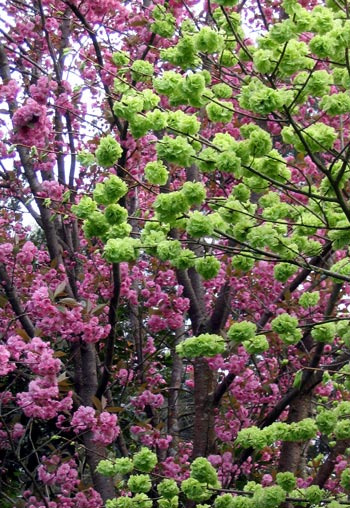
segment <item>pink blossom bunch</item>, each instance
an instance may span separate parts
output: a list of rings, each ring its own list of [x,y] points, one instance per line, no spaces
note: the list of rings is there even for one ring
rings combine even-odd
[[[130,429],[133,434],[139,439],[141,444],[148,447],[155,447],[161,450],[167,450],[172,442],[172,436],[162,434],[158,429],[154,429],[148,424],[144,426],[133,425]]]
[[[14,140],[15,143],[19,143],[29,147],[34,146],[38,148],[42,148],[46,146],[50,137],[52,127],[48,117],[46,107],[40,104],[32,98],[29,98],[24,106],[21,107],[16,110],[13,116],[13,124],[15,129]]]
[[[30,241],[26,241],[19,252],[17,253],[16,260],[18,262],[23,266],[24,265],[28,265],[32,263],[35,258],[36,254],[38,250],[36,246]]]
[[[115,414],[104,411],[99,416],[95,425],[92,430],[93,430],[93,441],[97,444],[104,446],[111,445],[109,444],[113,443],[118,436],[120,432],[120,428],[117,424],[118,420]]]
[[[133,380],[134,376],[134,374],[132,370],[124,369],[126,368],[121,368],[116,372],[115,377],[118,381],[120,385],[125,386]]]
[[[52,91],[57,89],[57,82],[50,80],[45,76],[41,76],[36,83],[31,85],[29,89],[31,97],[39,104],[46,105],[48,99],[51,91]]]
[[[189,470],[184,468],[178,463],[175,461],[174,457],[168,456],[163,462],[162,460],[161,469],[163,474],[168,478],[172,478],[176,480],[183,480],[189,477]],[[189,464],[188,462],[187,467]]]
[[[42,376],[53,376],[57,375],[61,368],[61,362],[58,358],[54,358],[54,352],[48,343],[43,341],[38,337],[34,337],[26,348],[25,355],[23,360],[26,365],[28,365],[34,374]]]
[[[16,398],[18,405],[22,408],[25,415],[29,417],[39,418],[44,420],[51,419],[58,415],[58,413],[70,410],[73,404],[71,392],[65,397],[60,400],[59,397],[59,387],[56,379],[47,376],[42,378],[37,378],[29,382],[27,392],[21,392],[17,394]]]
[[[105,446],[111,444],[117,437],[119,435],[120,429],[117,424],[118,420],[116,415],[106,411],[96,414],[96,412],[92,407],[86,406],[80,406],[77,411],[74,412],[71,422],[71,426],[76,434],[80,434],[81,432],[92,431],[93,435],[93,441],[97,444]]]
[[[60,487],[62,494],[67,495],[74,491],[79,483],[77,467],[75,460],[73,459],[63,463],[58,455],[53,455],[49,458],[43,457],[42,464],[40,464],[37,471],[38,479],[47,485],[58,487]]]
[[[43,332],[49,336],[56,332],[60,337],[75,343],[81,339],[87,343],[95,343],[106,337],[110,329],[110,325],[101,324],[98,317],[84,313],[84,307],[78,304],[71,308],[70,307],[58,309],[54,302],[47,286],[42,286],[34,291],[30,302],[28,302],[27,308],[38,321]]]
[[[149,390],[144,390],[141,394],[134,398],[131,402],[133,406],[139,410],[144,410],[145,406],[150,406],[156,409],[162,407],[164,403],[164,397],[159,393],[157,394],[153,393]]]
[[[8,262],[8,256],[12,253],[13,249],[13,245],[10,243],[5,242],[7,243],[1,243],[0,256],[0,261],[1,263],[5,263]]]
[[[148,327],[150,331],[151,332],[155,334],[159,333],[167,328],[167,324],[165,320],[160,316],[156,314],[152,314],[148,320]]]
[[[154,362],[152,362],[152,363],[148,368],[146,378],[148,385],[153,388],[162,385],[166,384],[166,381],[163,376],[159,371],[161,367],[161,365]]]
[[[46,180],[44,181],[43,181],[41,186],[40,197],[47,198],[49,198],[56,201],[61,201],[64,191],[65,190],[63,186],[57,182],[53,180]]]
[[[223,485],[228,485],[233,476],[238,473],[238,468],[236,464],[233,463],[233,459],[231,451],[227,451],[219,455],[209,455],[208,459],[213,466],[218,470],[218,474],[219,478]]]
[[[6,84],[2,84],[0,87],[0,102],[6,101],[11,102],[15,101],[17,96],[21,89],[18,83],[14,79],[10,79]]]
[[[11,356],[9,351],[5,346],[0,344],[0,375],[6,375],[14,370],[15,370],[16,367],[14,363],[10,361],[10,356]]]

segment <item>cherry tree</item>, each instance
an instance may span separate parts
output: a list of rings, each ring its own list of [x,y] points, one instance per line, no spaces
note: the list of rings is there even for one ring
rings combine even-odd
[[[222,0],[215,2],[145,2],[39,0],[30,4],[9,0],[0,3],[4,15],[0,27],[1,126],[0,371],[1,378],[0,423],[1,489],[4,507],[44,508],[217,507],[339,506],[347,503],[350,486],[349,315],[350,265],[348,257],[350,209],[349,202],[350,25],[348,3],[330,0],[327,5],[294,0],[279,2]]]

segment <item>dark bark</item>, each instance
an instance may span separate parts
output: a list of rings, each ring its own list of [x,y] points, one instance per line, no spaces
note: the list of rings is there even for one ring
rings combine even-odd
[[[231,310],[231,302],[232,290],[231,286],[228,281],[221,289],[217,299],[208,324],[208,330],[210,333],[219,334],[222,329],[224,328],[229,315]]]
[[[283,442],[281,449],[278,470],[280,472],[290,471],[297,476],[303,476],[303,471],[301,471],[302,455],[302,451],[305,446],[305,442],[301,441],[302,442]],[[311,392],[293,400],[292,404],[290,406],[287,423],[298,422],[310,416],[312,397]]]
[[[306,371],[302,381],[300,388],[291,388],[280,400],[276,405],[263,419],[258,426],[260,429],[270,425],[278,419],[282,413],[292,402],[296,397],[306,395],[314,390],[315,387],[322,382],[324,373],[328,371],[333,372],[339,371],[343,367],[348,364],[350,357],[350,352],[344,352],[337,360],[323,368],[316,370]],[[238,458],[236,462],[241,465],[243,463],[251,456],[254,451],[253,447],[244,450]]]
[[[282,446],[279,465],[279,471],[290,471],[296,474],[301,474],[301,451],[304,445],[303,443],[289,443],[285,442]],[[297,422],[310,416],[312,393],[313,389],[306,393],[300,394],[294,398],[290,405],[288,419],[288,423],[293,422]],[[318,343],[315,348],[313,355],[309,364],[309,368],[304,374],[304,381],[308,377],[312,377],[314,369],[318,367],[324,350],[324,344]],[[342,285],[338,283],[334,283],[327,305],[324,315],[324,319],[331,317],[339,297]],[[304,346],[308,350],[313,347],[313,341],[310,335],[311,330],[307,330],[304,335],[303,342]]]
[[[99,474],[96,470],[98,463],[102,460],[107,458],[107,452],[106,447],[100,445],[96,445],[92,439],[92,433],[88,432],[84,437],[84,445],[86,452],[86,459],[89,466],[93,483],[94,488],[98,491],[102,498],[105,503],[106,500],[115,498],[116,492],[111,478],[107,478]]]
[[[100,494],[104,501],[115,497],[115,490],[112,479],[103,476],[96,472],[96,468],[100,460],[107,458],[107,451],[106,447],[94,443],[92,439],[92,433],[89,432],[83,436],[83,440],[86,451],[87,462],[89,466],[94,486]],[[77,367],[82,370],[83,384],[79,395],[84,406],[93,406],[93,398],[96,392],[98,384],[97,371],[96,367],[97,362],[95,346],[92,344],[81,344],[81,365]]]
[[[307,278],[311,272],[311,268],[304,268],[295,276],[291,283],[282,290],[280,294],[273,303],[279,303],[284,301],[287,294],[290,294],[298,288]],[[232,373],[228,373],[222,381],[216,388],[214,396],[215,405],[218,406],[221,399],[229,388],[235,377]],[[330,242],[325,244],[324,248],[320,255],[313,257],[309,262],[314,266],[324,266],[332,253],[332,246]],[[257,323],[257,327],[258,331],[262,330],[266,324],[273,315],[272,311],[265,311]]]
[[[119,265],[113,263],[112,267],[113,283],[113,293],[110,301],[109,310],[109,317],[110,331],[106,340],[104,351],[104,358],[103,371],[96,392],[96,397],[101,398],[105,391],[110,380],[111,368],[113,364],[115,339],[116,335],[117,321],[117,312],[119,303],[120,289],[120,274]]]
[[[212,448],[215,441],[213,421],[213,389],[214,379],[212,370],[208,366],[207,361],[201,358],[194,361],[194,382],[195,386],[194,397],[195,412],[194,417],[194,429],[193,446],[192,459],[202,456],[206,456],[212,452]]]
[[[190,303],[188,314],[191,321],[192,329],[194,335],[199,335],[200,331],[204,329],[206,325],[206,318],[205,309],[203,309],[203,303],[199,299],[197,294],[194,290],[189,277],[187,271],[183,270],[177,270],[176,273],[178,282],[183,286],[184,290],[184,296],[188,298]]]
[[[323,488],[325,484],[333,472],[335,465],[337,461],[337,457],[344,454],[345,450],[350,446],[350,439],[345,439],[347,440],[342,440],[337,442],[328,455],[324,463],[320,466],[314,479],[312,483],[319,486],[321,488]]]
[[[179,440],[179,434],[180,430],[179,425],[179,404],[183,370],[183,360],[176,354],[175,349],[176,345],[184,334],[184,327],[182,327],[176,331],[176,336],[172,350],[172,367],[168,398],[168,419],[167,424],[168,428],[168,432],[173,438],[170,444],[169,451],[169,455],[173,455],[177,452]]]
[[[0,283],[4,290],[6,295],[15,315],[20,322],[28,336],[32,338],[35,336],[35,328],[33,324],[25,310],[22,305],[21,301],[4,265],[0,262]]]
[[[215,445],[214,422],[214,409],[213,402],[214,398],[215,380],[213,371],[209,366],[206,360],[201,358],[194,361],[194,429],[192,459],[201,456],[205,456],[214,451]],[[178,280],[184,287],[184,295],[189,298],[190,302],[189,314],[192,326],[192,331],[194,336],[204,333],[220,333],[220,330],[227,318],[228,310],[228,301],[229,287],[225,285],[222,289],[217,301],[217,304],[211,316],[207,316],[205,305],[203,285],[199,274],[193,269],[189,269],[188,272],[178,271]]]

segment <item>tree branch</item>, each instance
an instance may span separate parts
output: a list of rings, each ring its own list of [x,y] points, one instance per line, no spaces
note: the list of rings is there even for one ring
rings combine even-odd
[[[101,398],[105,391],[109,381],[111,369],[113,363],[115,338],[116,334],[117,318],[117,311],[119,303],[120,289],[120,271],[119,264],[112,264],[113,284],[113,292],[109,307],[109,317],[110,331],[107,338],[104,350],[104,363],[102,375],[96,391],[96,397]]]
[[[32,322],[22,306],[20,299],[4,265],[0,262],[0,283],[4,289],[6,295],[17,318],[20,322],[27,334],[31,338],[35,336],[35,328]]]
[[[337,442],[328,455],[325,461],[319,468],[314,479],[313,478],[312,484],[317,485],[321,488],[323,488],[326,482],[332,473],[334,469],[338,456],[343,454],[350,445],[350,439],[344,439],[346,440],[341,440]]]

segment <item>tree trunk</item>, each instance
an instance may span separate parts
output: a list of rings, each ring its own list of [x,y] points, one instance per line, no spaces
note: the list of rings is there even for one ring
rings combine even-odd
[[[205,359],[200,358],[195,361],[194,366],[194,372],[195,394],[194,398],[195,410],[194,429],[193,446],[192,459],[202,456],[206,456],[212,452],[215,441],[214,428],[213,395],[214,383],[213,371],[209,367]]]
[[[305,446],[305,441],[299,442],[283,442],[282,444],[279,462],[278,471],[283,472],[289,471],[298,476],[303,476],[303,471],[301,471],[302,463],[303,450]],[[298,422],[310,416],[312,395],[312,392],[308,393],[303,393],[301,397],[296,397],[291,403],[287,423]]]
[[[168,397],[168,433],[173,438],[168,451],[169,455],[175,455],[178,448],[180,427],[179,429],[179,405],[181,384],[182,382],[183,364],[182,359],[176,354],[175,349],[176,346],[184,334],[184,327],[180,327],[176,332],[176,338],[174,343],[174,347],[172,351],[172,368],[169,394]]]
[[[115,490],[112,479],[101,475],[95,471],[100,460],[107,458],[107,448],[93,442],[92,437],[92,433],[89,432],[83,436],[83,440],[86,451],[86,456],[94,486],[101,496],[104,502],[107,500],[115,497]],[[93,398],[96,392],[98,384],[96,351],[94,344],[81,344],[81,366],[83,382],[81,389],[80,395],[83,405],[88,406],[93,406]]]

